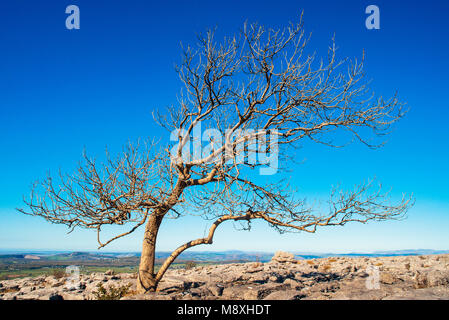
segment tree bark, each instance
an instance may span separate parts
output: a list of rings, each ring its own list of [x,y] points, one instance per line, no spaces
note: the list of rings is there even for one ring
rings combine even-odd
[[[178,201],[186,185],[186,183],[181,179],[179,179],[165,205],[154,211],[149,217],[145,230],[140,263],[137,282],[137,292],[140,293],[155,291],[160,280],[156,275],[154,271],[156,243],[159,228],[164,216]]]
[[[163,215],[152,214],[149,219],[146,225],[139,268],[137,283],[137,293],[145,293],[151,291],[155,291],[159,280],[157,280],[154,272],[155,258],[156,241],[159,228],[163,218]]]

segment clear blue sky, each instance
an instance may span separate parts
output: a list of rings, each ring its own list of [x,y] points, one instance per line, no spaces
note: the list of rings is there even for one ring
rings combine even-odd
[[[449,1],[443,1],[262,1],[138,1],[134,0],[84,1],[20,1],[6,0],[0,3],[0,249],[31,249],[96,250],[96,232],[80,230],[67,235],[65,226],[52,225],[40,218],[21,215],[13,209],[21,206],[22,195],[27,195],[31,182],[59,169],[70,172],[80,159],[84,147],[91,153],[100,155],[106,146],[116,151],[131,138],[159,136],[166,133],[153,123],[150,111],[175,102],[180,86],[173,65],[180,60],[180,42],[193,43],[196,34],[214,26],[218,26],[218,35],[233,34],[246,20],[276,27],[298,19],[300,11],[304,10],[305,29],[313,33],[310,48],[325,50],[334,32],[342,56],[360,56],[362,49],[366,51],[366,72],[373,81],[373,89],[387,97],[397,90],[412,111],[397,125],[386,146],[374,151],[358,144],[339,150],[331,150],[322,146],[307,146],[299,151],[304,163],[294,169],[294,180],[301,191],[301,196],[320,197],[327,194],[331,186],[339,183],[349,186],[375,176],[396,195],[413,192],[417,202],[405,221],[397,221],[321,229],[315,234],[298,234],[280,235],[262,223],[255,223],[251,232],[235,231],[232,224],[220,226],[213,245],[197,249],[220,250],[231,249],[254,250],[328,251],[341,252],[418,248],[449,249],[449,100],[447,96],[449,85]],[[185,218],[163,223],[158,242],[158,250],[171,250],[183,242],[203,235],[209,223],[197,218]],[[113,244],[107,250],[114,251],[141,250],[142,231]],[[381,14],[381,30],[365,29],[365,7],[370,4],[378,4]],[[65,29],[65,7],[70,4],[78,5],[81,12],[81,30]]]

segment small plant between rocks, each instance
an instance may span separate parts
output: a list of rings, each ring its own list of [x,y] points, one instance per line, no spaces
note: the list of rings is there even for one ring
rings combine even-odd
[[[97,291],[94,291],[93,294],[97,301],[98,300],[118,300],[123,297],[129,292],[131,285],[131,284],[116,287],[112,285],[106,288],[105,288],[101,282],[97,286]]]
[[[187,261],[185,265],[185,269],[188,270],[192,269],[196,267],[197,267],[197,263],[193,261]]]
[[[51,275],[53,275],[56,279],[60,279],[66,276],[66,274],[65,270],[59,269],[55,269],[53,270]]]

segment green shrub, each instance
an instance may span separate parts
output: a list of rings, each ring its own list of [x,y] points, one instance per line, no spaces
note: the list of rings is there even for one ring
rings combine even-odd
[[[197,263],[193,261],[187,261],[185,265],[185,269],[187,270],[195,268],[197,265]]]
[[[97,300],[118,300],[123,297],[128,293],[131,286],[131,284],[126,285],[122,286],[116,287],[112,285],[106,289],[101,282],[97,286],[97,291],[94,291],[93,294]]]
[[[53,269],[52,274],[56,279],[60,279],[66,276],[66,274],[65,270],[59,269]]]

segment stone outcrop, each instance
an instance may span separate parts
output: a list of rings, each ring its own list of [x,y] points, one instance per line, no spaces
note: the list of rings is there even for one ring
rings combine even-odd
[[[296,263],[296,261],[293,254],[286,252],[281,251],[277,251],[271,260],[272,263]]]
[[[449,299],[449,255],[409,256],[373,258],[353,258],[341,257],[305,260],[296,260],[293,254],[278,251],[268,263],[253,262],[249,263],[202,266],[187,270],[181,269],[169,269],[160,284],[157,291],[143,295],[136,295],[136,274],[114,274],[111,269],[104,273],[93,273],[89,275],[81,275],[76,287],[67,285],[69,279],[44,276],[0,281],[0,299],[64,300],[95,299],[99,283],[105,288],[129,286],[128,293],[121,299],[128,300],[155,299],[159,300],[202,299],[281,300],[364,299]]]

